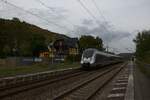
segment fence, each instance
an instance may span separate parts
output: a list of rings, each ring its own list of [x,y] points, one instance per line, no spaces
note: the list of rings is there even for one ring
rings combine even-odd
[[[5,67],[10,66],[8,67],[13,66],[11,67],[16,66],[27,65],[31,65],[35,63],[48,63],[51,61],[47,58],[41,58],[27,57],[7,57],[9,58],[1,59],[0,60],[0,66],[7,66]]]

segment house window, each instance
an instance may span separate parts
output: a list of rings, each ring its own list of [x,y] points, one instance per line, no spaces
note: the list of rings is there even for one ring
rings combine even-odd
[[[77,55],[78,54],[78,50],[75,48],[69,48],[69,54],[72,55]]]

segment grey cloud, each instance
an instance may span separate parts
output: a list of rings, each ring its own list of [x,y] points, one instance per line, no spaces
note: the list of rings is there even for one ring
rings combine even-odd
[[[40,27],[48,29],[51,31],[62,33],[66,32],[64,31],[66,30],[58,29],[58,27],[53,24],[54,23],[56,23],[60,24],[60,27],[63,23],[63,21],[66,16],[67,10],[58,8],[54,8],[55,11],[53,13],[49,10],[43,9],[35,9],[37,8],[26,10],[29,11],[38,16],[40,17],[37,17],[21,9],[19,9],[17,8],[3,3],[0,9],[0,18],[4,18],[11,19],[12,17],[16,17],[23,21],[25,21],[31,24],[34,24]],[[54,22],[52,23],[50,23],[50,22]],[[51,21],[49,22],[47,21]]]
[[[91,35],[96,36],[100,36],[103,40],[107,42],[114,47],[122,49],[131,46],[132,41],[127,41],[130,39],[127,37],[131,37],[130,33],[126,32],[131,30],[131,32],[135,30],[136,29],[142,29],[146,27],[147,28],[149,24],[149,18],[150,14],[148,13],[149,7],[150,2],[147,0],[138,0],[140,1],[135,0],[131,1],[132,0],[123,1],[117,0],[118,4],[117,6],[114,0],[106,1],[108,0],[100,0],[102,1],[97,0],[98,5],[100,6],[102,10],[104,15],[106,15],[106,19],[108,17],[115,26],[115,28],[120,29],[119,31],[113,31],[111,26],[110,23],[102,22],[101,21],[99,25],[95,24],[98,23],[92,20],[88,20],[90,16],[86,13],[83,13],[84,9],[82,11],[79,4],[75,1],[66,0],[66,2],[59,0],[49,1],[45,0],[45,3],[50,6],[53,10],[53,12],[46,8],[42,6],[34,0],[22,0],[24,1],[16,0],[9,0],[14,4],[27,9],[40,16],[48,20],[63,26],[69,27],[67,28],[72,29],[72,25],[68,24],[64,19],[66,19],[70,20],[73,24],[78,25],[73,29],[73,33],[68,32],[67,35],[72,36]],[[0,17],[3,18],[8,18],[17,17],[29,23],[37,25],[43,28],[45,28],[51,31],[62,33],[63,34],[67,32],[63,30],[55,26],[56,25],[49,24],[45,21],[41,19],[26,13],[22,11],[9,6],[4,4],[0,4]],[[89,9],[94,11],[92,12],[94,13],[96,9],[95,10],[91,7],[89,5]],[[133,7],[136,2],[140,5],[136,7]],[[109,32],[103,27],[105,26],[109,31]],[[120,31],[121,30],[126,30],[124,31]],[[123,41],[123,44],[120,43]],[[141,6],[141,2],[143,2],[142,4]],[[33,8],[35,9],[30,9]]]
[[[93,25],[93,23],[94,25],[93,20],[90,20],[86,19],[84,20],[83,20],[82,24],[85,25]]]
[[[41,18],[46,18],[48,20],[53,20],[55,23],[55,21],[59,21],[63,20],[65,16],[63,12],[58,14],[53,12],[52,14],[52,12],[48,10],[36,9],[30,9],[31,12],[37,15],[43,17]]]
[[[101,23],[101,24],[90,29],[89,26],[85,25],[80,26],[76,27],[75,32],[72,34],[75,36],[87,35],[100,36],[103,40],[107,42],[111,42],[115,40],[119,40],[126,37],[129,37],[131,34],[127,32],[119,31],[112,31],[110,25],[109,27],[107,23]],[[90,22],[91,24],[90,26],[92,27],[92,21],[91,20],[87,21],[89,20],[84,20],[83,23],[88,22]]]

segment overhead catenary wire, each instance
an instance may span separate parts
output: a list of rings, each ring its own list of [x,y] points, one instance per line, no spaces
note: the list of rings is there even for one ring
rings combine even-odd
[[[54,8],[51,7],[46,5],[45,3],[40,0],[34,0],[38,2],[42,5],[54,12],[55,12]]]
[[[86,11],[94,20],[99,21],[97,19],[87,7],[79,0],[76,1],[79,2],[79,3]]]
[[[102,26],[105,30],[105,31],[109,33],[110,31],[104,26],[106,25],[101,24],[101,23],[92,13],[84,4],[85,3],[81,2],[81,0],[77,0],[78,3],[79,1],[79,3],[86,11],[96,22],[97,24]]]
[[[53,12],[55,12],[54,8],[51,7],[47,5],[43,2],[40,0],[36,0],[36,1],[45,7],[49,9]],[[65,21],[70,24],[74,27],[75,26],[72,22],[68,20],[64,17],[62,16],[64,18],[64,22]],[[53,14],[53,13],[52,12],[52,14]]]
[[[111,33],[110,29],[109,31],[108,28],[104,25],[100,23],[100,22],[92,13],[84,4],[84,3],[80,1],[82,0],[77,0],[79,3],[86,11],[95,21],[96,19],[96,22],[97,24],[102,26],[105,30],[107,33]],[[108,42],[106,42],[107,51],[108,49],[109,45],[108,47]],[[95,3],[96,3],[96,2],[95,1]]]
[[[91,0],[95,6],[100,16],[103,18],[104,22],[108,23],[109,21],[108,22],[107,17],[105,17],[102,11],[98,5],[97,4],[95,0]],[[112,23],[111,26],[114,26]]]
[[[106,23],[107,21],[105,17],[102,13],[102,12],[98,6],[95,0],[91,0],[95,6],[100,16],[102,16],[103,19]]]
[[[36,14],[31,12],[31,11],[26,10],[18,6],[16,6],[16,5],[11,3],[6,0],[0,0],[3,2],[6,4],[7,4],[14,7],[23,11],[36,17],[47,22],[47,24],[55,25],[56,26],[60,28],[65,30],[66,32],[66,30],[71,31],[73,31],[64,26],[62,26],[58,24],[48,20],[47,19],[40,16]]]
[[[103,14],[100,8],[97,4],[95,0],[91,0],[95,6],[100,16],[101,15],[103,19],[107,24],[109,22],[107,21],[105,16]],[[118,52],[118,50],[115,50],[118,48],[114,48],[110,47],[115,51]],[[127,38],[130,40],[129,35]],[[127,51],[131,51],[133,50],[129,50]],[[108,43],[107,46],[108,48]],[[132,40],[132,39],[131,38],[131,40]]]

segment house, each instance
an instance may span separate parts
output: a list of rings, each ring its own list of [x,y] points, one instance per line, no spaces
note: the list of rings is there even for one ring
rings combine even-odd
[[[42,57],[47,57],[48,59],[49,55],[49,52],[47,51],[43,51],[45,52],[40,52],[39,57],[44,58]]]
[[[49,54],[51,58],[59,59],[64,60],[65,57],[69,55],[78,55],[79,54],[78,47],[78,39],[76,38],[68,38],[66,39],[58,39],[53,42],[49,44],[48,48],[49,50]]]

